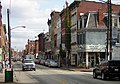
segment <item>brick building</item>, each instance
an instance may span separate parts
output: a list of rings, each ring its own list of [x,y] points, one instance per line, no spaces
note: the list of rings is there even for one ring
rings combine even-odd
[[[44,33],[40,33],[38,36],[38,45],[39,49],[38,54],[39,54],[39,58],[45,59],[45,50],[44,37],[45,36]]]
[[[2,16],[1,9],[2,11],[1,1],[0,4],[0,61],[5,59],[5,55],[7,54],[8,45],[7,42],[6,29],[6,25],[4,24],[2,24]]]
[[[107,8],[107,4],[105,3],[91,1],[83,0],[75,0],[74,2],[69,5],[70,12],[71,16],[71,54],[70,59],[72,67],[73,66],[78,66],[91,67],[91,62],[94,61],[94,65],[99,61],[106,58],[105,55],[106,51],[105,53],[106,43],[105,45],[106,39],[107,21],[107,15],[108,17]],[[57,27],[56,28],[56,21],[58,21],[60,21],[55,19],[59,19],[59,15],[60,16],[61,30],[61,44],[63,49],[65,50],[65,9],[64,9],[59,13],[57,13],[56,18],[55,17],[56,12],[54,10],[51,14],[51,18],[49,26],[50,31],[51,43],[51,47],[52,55],[55,55],[54,51],[58,50],[55,48],[56,44],[56,35],[58,39],[59,34],[58,36],[55,32]],[[120,5],[118,5],[112,4],[112,21],[113,27],[114,29],[115,25],[118,27],[116,27],[119,31],[120,18],[119,20],[120,12]],[[57,43],[59,43],[58,41]],[[58,23],[60,22],[57,22]]]

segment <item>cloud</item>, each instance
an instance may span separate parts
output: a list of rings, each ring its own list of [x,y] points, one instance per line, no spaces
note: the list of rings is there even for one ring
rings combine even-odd
[[[11,9],[10,18],[10,24],[11,28],[21,25],[25,25],[26,27],[26,29],[18,28],[14,30],[12,30],[12,47],[16,46],[16,49],[18,46],[18,49],[23,49],[25,45],[26,43],[27,45],[27,40],[30,39],[35,39],[34,37],[36,36],[45,30],[44,32],[48,32],[49,29],[48,28],[47,21],[49,17],[50,19],[50,14],[52,10],[55,10],[60,12],[63,8],[63,7],[65,4],[65,0],[11,0],[11,4],[10,5],[10,0],[1,0],[2,7],[3,7],[2,9],[3,23],[6,23],[7,25],[7,21],[6,14],[7,16],[6,12],[7,8],[10,8]],[[74,1],[72,0],[68,0],[69,4],[70,4]]]

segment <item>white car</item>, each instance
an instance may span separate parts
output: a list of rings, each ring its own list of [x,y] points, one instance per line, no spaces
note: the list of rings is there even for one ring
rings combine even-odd
[[[34,59],[24,59],[22,67],[23,72],[25,69],[35,70],[34,71],[36,70],[34,61],[32,60]]]

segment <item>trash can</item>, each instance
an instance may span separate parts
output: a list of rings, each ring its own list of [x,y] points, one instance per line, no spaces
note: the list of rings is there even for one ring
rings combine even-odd
[[[13,69],[5,69],[5,82],[13,82]]]

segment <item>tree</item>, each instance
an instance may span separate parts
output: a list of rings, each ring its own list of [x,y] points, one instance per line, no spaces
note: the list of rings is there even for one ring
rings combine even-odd
[[[65,13],[65,43],[66,51],[67,55],[66,64],[68,64],[68,60],[69,60],[71,51],[71,18],[69,9],[67,0],[66,2],[66,6]],[[68,65],[68,66],[69,66],[70,65]]]

